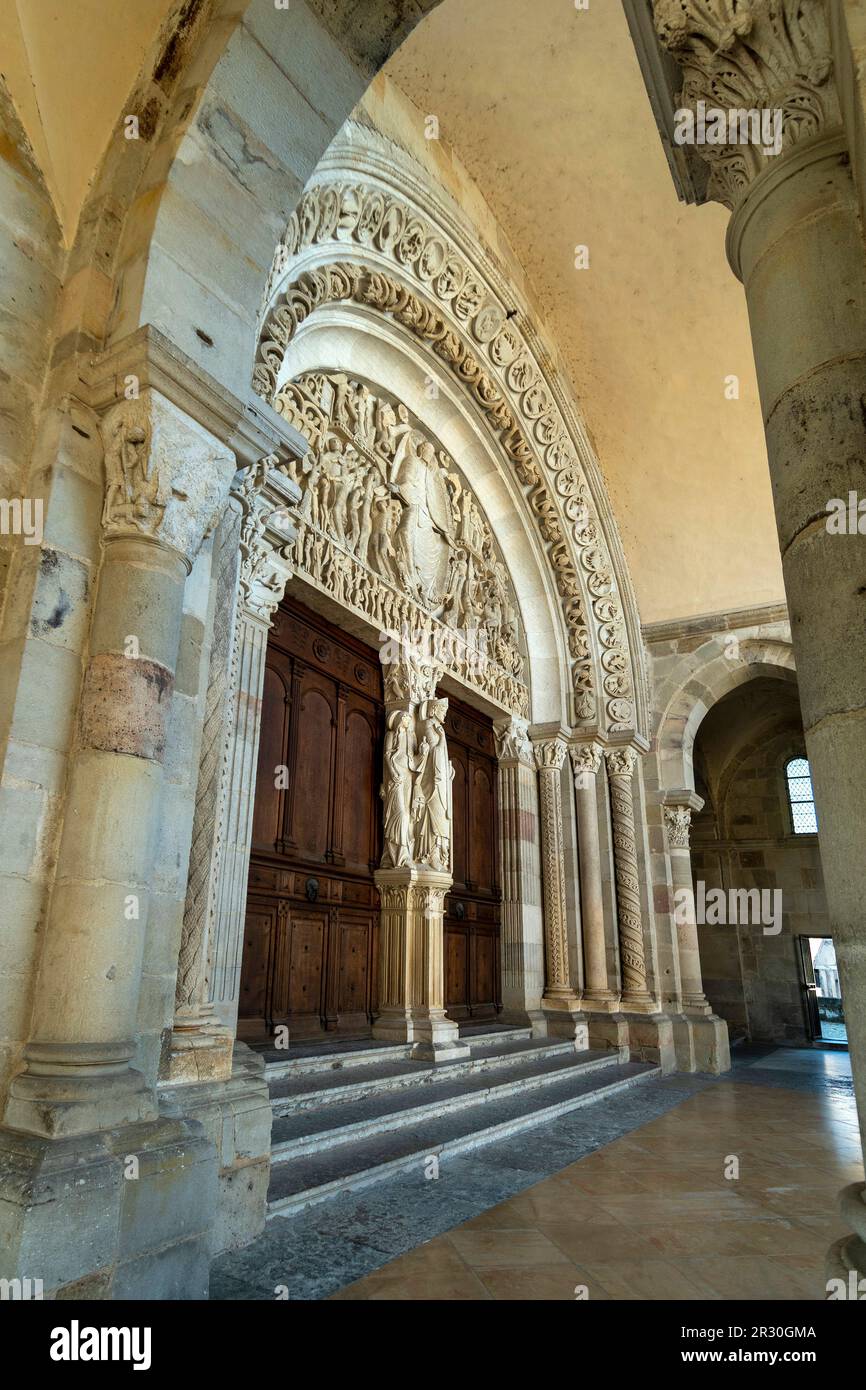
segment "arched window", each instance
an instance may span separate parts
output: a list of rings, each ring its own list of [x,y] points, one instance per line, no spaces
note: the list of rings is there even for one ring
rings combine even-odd
[[[810,770],[808,762],[804,757],[795,757],[788,761],[785,768],[786,783],[793,833],[798,834],[816,834],[818,828]]]

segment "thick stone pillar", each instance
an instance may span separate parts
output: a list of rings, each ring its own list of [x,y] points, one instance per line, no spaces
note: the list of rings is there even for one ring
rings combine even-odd
[[[542,1003],[551,1033],[577,1038],[586,1044],[586,1025],[581,1016],[580,1000],[572,985],[568,945],[562,798],[562,772],[567,756],[566,731],[560,730],[551,736],[541,735],[533,739],[535,759],[539,782],[546,977]]]
[[[188,887],[178,965],[175,1018],[169,1072],[171,1082],[214,1080],[231,1076],[249,855],[267,632],[291,572],[284,553],[296,534],[284,508],[297,499],[297,488],[277,469],[278,459],[274,455],[238,473],[220,531],[221,544],[214,587],[212,637]],[[216,988],[229,1011],[216,1008]],[[223,1000],[228,975],[232,981],[229,1000]]]
[[[502,893],[502,1022],[531,1025],[536,1036],[546,1035],[547,1027],[542,1008],[544,985],[544,945],[540,864],[538,787],[533,750],[526,719],[513,718],[494,721],[499,770],[498,781],[499,832]]]
[[[822,866],[840,974],[861,1131],[866,1138],[866,870],[862,848],[866,809],[866,539],[855,529],[839,534],[828,531],[828,502],[862,497],[866,448],[863,403],[866,393],[866,262],[849,146],[842,127],[826,0],[808,0],[785,8],[785,24],[779,23],[776,6],[753,3],[737,25],[701,0],[681,0],[677,7],[655,0],[655,23],[661,39],[685,73],[689,106],[702,99],[714,106],[777,110],[782,138],[773,154],[757,144],[700,148],[711,169],[708,195],[733,209],[727,237],[728,257],[746,292],[762,408],[807,747],[815,788]],[[841,1277],[849,1267],[866,1276],[866,1188],[848,1189],[843,1205],[856,1234],[831,1251],[830,1268]]]
[[[439,667],[405,640],[387,640],[381,650],[386,710],[386,730],[382,789],[384,836],[383,863],[374,876],[382,900],[379,934],[379,1008],[372,1035],[383,1040],[412,1043],[411,1059],[436,1062],[469,1056],[469,1046],[460,1042],[458,1024],[446,1017],[444,998],[444,899],[452,883],[451,765],[448,759],[444,723],[448,701],[435,696]]]
[[[573,768],[577,819],[581,917],[582,922],[585,982],[582,1004],[585,1010],[609,1012],[617,1007],[620,997],[620,989],[610,988],[605,925],[598,816],[597,775],[601,765],[603,750],[599,743],[591,741],[571,745],[569,751]]]
[[[204,1239],[173,1246],[179,1231],[197,1232],[214,1202],[215,1154],[199,1128],[182,1120],[159,1120],[154,1093],[133,1066],[141,964],[162,786],[165,727],[179,648],[184,584],[203,537],[222,506],[235,468],[234,457],[221,443],[157,391],[145,388],[137,398],[114,403],[102,420],[106,481],[102,518],[104,554],[95,602],[75,743],[70,759],[64,819],[24,1069],[12,1080],[0,1139],[4,1268],[44,1278],[46,1288],[89,1277],[109,1280],[112,1297],[137,1296],[186,1278],[186,1292],[167,1296],[199,1296],[208,1286]],[[108,1146],[96,1131],[112,1130]]]
[[[700,809],[704,802],[694,792],[666,793],[663,814],[671,871],[671,880],[674,896],[674,922],[679,960],[682,1003],[691,1066],[697,1071],[722,1072],[730,1069],[730,1052],[727,1024],[715,1015],[703,991],[698,932],[695,910],[689,838],[692,811]]]

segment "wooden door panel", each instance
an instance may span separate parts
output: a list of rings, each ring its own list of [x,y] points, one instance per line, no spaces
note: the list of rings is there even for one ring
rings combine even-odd
[[[291,910],[289,919],[290,948],[287,954],[288,978],[286,983],[287,1013],[292,1022],[319,1020],[322,1010],[325,963],[326,929],[326,914]]]
[[[467,831],[467,820],[469,795],[468,780],[468,763],[466,751],[460,744],[449,744],[449,756],[454,772],[452,783],[453,849],[453,878],[455,885],[462,887],[466,884],[469,871],[469,851]]]
[[[498,999],[497,958],[497,932],[478,928],[473,934],[473,1008],[477,1011],[480,1007],[494,1011]]]
[[[340,838],[345,864],[368,872],[376,850],[375,818],[380,804],[378,785],[381,779],[377,769],[378,741],[374,719],[375,711],[373,706],[364,707],[358,702],[355,707],[347,707],[344,727],[343,772],[344,784],[339,797],[342,831]]]
[[[466,927],[446,924],[444,936],[445,940],[445,1003],[451,1018],[468,1017],[470,1003],[469,986],[469,936]]]
[[[495,785],[492,779],[490,765],[474,758],[470,762],[471,776],[471,807],[469,847],[469,877],[475,890],[490,893],[495,891],[495,844],[496,824]]]
[[[239,1003],[239,1036],[264,1028],[267,1010],[270,952],[276,937],[277,905],[252,899],[248,901],[245,923]]]
[[[373,929],[373,914],[350,914],[340,910],[337,923],[339,959],[337,1008],[339,1020],[345,1026],[351,1019],[358,1023],[369,1017],[371,1001],[370,995],[371,936]]]
[[[252,840],[253,846],[273,851],[279,838],[282,794],[277,785],[277,768],[286,765],[286,750],[288,731],[288,691],[284,674],[273,665],[268,665],[265,672],[262,702],[262,714],[253,819]]]
[[[291,841],[297,857],[319,863],[324,862],[329,846],[329,828],[331,789],[334,749],[334,725],[336,714],[336,686],[315,672],[304,672],[299,691],[291,824],[287,828],[287,838]]]

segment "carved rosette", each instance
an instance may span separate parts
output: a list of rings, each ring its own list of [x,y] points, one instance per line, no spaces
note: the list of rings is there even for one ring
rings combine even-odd
[[[641,909],[632,781],[638,755],[635,749],[627,747],[604,750],[610,790],[612,831],[621,959],[624,995],[641,1000],[648,998]]]
[[[633,666],[623,613],[602,523],[597,516],[578,451],[585,446],[579,424],[569,416],[555,382],[549,380],[534,347],[515,321],[507,319],[501,301],[483,273],[440,227],[419,217],[401,198],[378,187],[339,182],[318,185],[309,190],[292,216],[275,257],[267,294],[272,306],[266,317],[253,384],[258,393],[274,403],[285,350],[300,323],[321,305],[349,299],[388,315],[433,347],[481,407],[527,493],[553,568],[562,603],[572,665],[575,714],[579,724],[601,720],[610,731],[635,726]],[[307,247],[329,243],[370,256],[369,264],[345,259],[291,276],[292,263]]]
[[[534,752],[539,781],[545,938],[547,949],[548,975],[545,992],[553,995],[570,993],[567,939],[567,913],[564,868],[564,844],[560,776],[566,757],[566,745],[560,738],[535,741]]]
[[[669,845],[671,849],[688,850],[691,818],[691,809],[687,806],[677,805],[663,806],[664,821]]]
[[[190,567],[206,534],[213,528],[221,512],[235,468],[235,456],[204,428],[153,389],[147,387],[137,398],[120,400],[107,410],[100,423],[105,463],[105,494],[102,517],[104,539],[145,538],[180,553]]]
[[[661,41],[683,71],[682,106],[696,111],[698,101],[721,111],[764,110],[781,112],[783,152],[841,123],[835,84],[830,80],[833,66],[826,0],[653,0],[655,27]],[[710,196],[733,209],[754,179],[781,156],[765,152],[761,144],[704,144],[696,150],[711,168]]]

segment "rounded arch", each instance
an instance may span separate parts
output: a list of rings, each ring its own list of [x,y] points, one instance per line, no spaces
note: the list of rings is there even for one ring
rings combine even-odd
[[[304,322],[291,344],[282,363],[280,386],[311,370],[345,371],[395,395],[436,438],[456,462],[487,519],[500,550],[515,591],[523,629],[528,636],[527,657],[532,722],[565,722],[568,709],[568,653],[566,635],[561,621],[555,584],[536,528],[510,472],[504,468],[471,402],[447,374],[442,363],[407,331],[358,305],[331,304]]]
[[[344,147],[332,147],[278,244],[265,304],[253,384],[258,393],[273,403],[287,352],[301,326],[328,306],[357,304],[406,328],[442,363],[479,412],[509,468],[518,479],[547,551],[566,628],[571,685],[569,723],[605,733],[647,729],[646,686],[640,643],[635,641],[636,607],[601,473],[569,390],[556,369],[529,304],[459,209],[444,202],[437,188],[409,156],[377,134],[352,123]]]
[[[792,645],[782,640],[738,639],[735,634],[728,633],[714,636],[686,658],[681,658],[660,692],[662,713],[656,736],[661,792],[695,791],[693,759],[694,742],[700,725],[710,709],[729,693],[746,682],[762,676],[796,683],[796,671]]]

